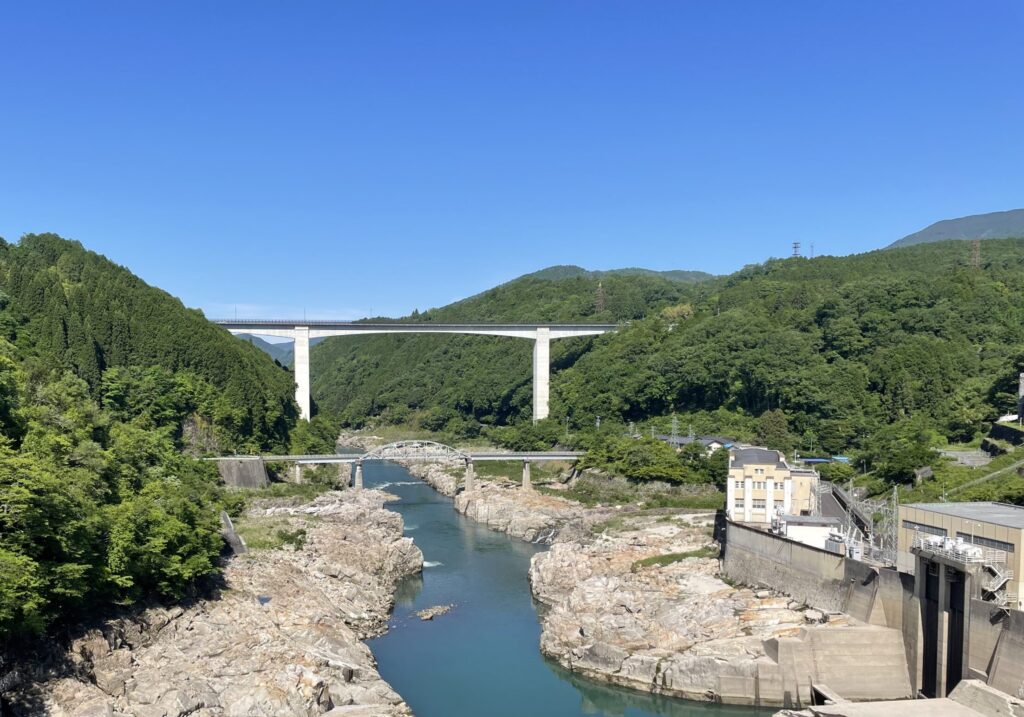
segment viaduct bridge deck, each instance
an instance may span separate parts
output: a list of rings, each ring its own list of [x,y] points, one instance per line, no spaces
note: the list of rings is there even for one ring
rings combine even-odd
[[[487,461],[541,462],[548,461],[576,461],[585,454],[577,451],[525,452],[492,452],[466,451],[460,456],[442,452],[426,452],[413,456],[375,456],[370,453],[306,454],[258,455],[237,455],[218,457],[207,459],[213,461],[262,460],[266,463],[275,462],[296,463],[313,465],[322,464],[356,463],[364,461],[394,459],[425,462],[451,459],[466,460],[474,462]]]
[[[238,455],[209,458],[205,460],[217,462],[246,461],[277,462],[294,463],[296,482],[301,481],[302,465],[339,464],[355,464],[354,481],[356,487],[362,487],[362,467],[364,461],[383,460],[395,460],[421,462],[440,461],[459,461],[465,464],[465,488],[472,491],[475,487],[475,461],[522,461],[522,486],[527,489],[531,488],[530,466],[533,462],[556,461],[575,461],[585,454],[579,451],[563,450],[516,452],[488,450],[478,451],[465,451],[433,441],[421,440],[398,441],[361,453],[254,455]]]
[[[322,320],[216,320],[212,322],[235,334],[250,334],[293,339],[294,343],[294,366],[297,400],[302,418],[308,419],[310,415],[309,341],[317,338],[379,334],[419,334],[423,333],[501,336],[526,339],[534,341],[533,364],[533,417],[535,421],[549,416],[550,368],[550,341],[563,338],[600,335],[618,329],[616,324],[600,324],[486,323],[385,322],[371,323]]]

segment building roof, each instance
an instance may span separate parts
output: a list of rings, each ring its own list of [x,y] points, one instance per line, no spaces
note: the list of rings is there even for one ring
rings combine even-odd
[[[789,467],[786,463],[784,457],[779,451],[756,447],[745,447],[731,450],[732,459],[731,466],[736,467],[740,467],[746,465],[770,465],[774,464],[778,469],[788,469]]]
[[[837,526],[841,525],[841,521],[837,517],[819,516],[791,515],[782,515],[779,519],[783,522],[793,525],[828,526]]]
[[[906,504],[907,507],[919,509],[969,520],[1020,529],[1024,529],[1024,507],[1003,503],[987,502],[938,503],[918,503]]]

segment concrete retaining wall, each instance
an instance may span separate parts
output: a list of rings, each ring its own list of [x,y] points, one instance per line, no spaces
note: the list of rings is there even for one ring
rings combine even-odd
[[[1000,636],[1007,621],[1006,612],[991,604],[977,599],[971,599],[970,606],[967,640],[968,648],[967,666],[970,677],[987,681]]]
[[[261,459],[240,459],[238,460],[223,460],[217,462],[218,470],[225,485],[232,487],[257,488],[265,487],[269,483],[265,465]]]
[[[744,584],[769,586],[811,606],[831,612],[844,611],[848,599],[849,587],[845,557],[755,529],[729,522],[726,527],[723,560],[723,572],[728,578]]]
[[[992,661],[988,684],[1011,695],[1021,695],[1024,691],[1024,611],[1009,610],[1009,619],[1000,632]]]
[[[1015,446],[1024,444],[1024,432],[1017,427],[995,423],[990,426],[989,436],[996,439],[1005,441]]]

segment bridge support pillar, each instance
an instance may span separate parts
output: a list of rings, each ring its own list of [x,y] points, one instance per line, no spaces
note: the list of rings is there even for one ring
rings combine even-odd
[[[529,461],[524,461],[523,465],[522,482],[522,488],[527,491],[532,490],[531,475],[531,465]]]
[[[475,468],[472,460],[468,460],[466,463],[465,476],[465,484],[464,488],[466,492],[474,491],[476,489],[475,478]]]
[[[357,462],[355,465],[355,474],[353,488],[360,491],[363,487],[363,471],[361,462]]]
[[[310,382],[309,349],[309,328],[304,326],[297,326],[294,331],[294,372],[296,388],[295,398],[300,410],[300,418],[308,421],[311,417]]]
[[[302,466],[300,463],[296,462],[293,466],[293,482],[298,483],[303,483]]]
[[[550,370],[550,329],[546,327],[541,327],[536,330],[533,359],[533,422],[547,418],[549,414]]]

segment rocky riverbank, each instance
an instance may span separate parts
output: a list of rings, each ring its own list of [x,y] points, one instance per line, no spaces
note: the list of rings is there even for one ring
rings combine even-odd
[[[614,509],[588,509],[573,501],[534,490],[524,490],[515,483],[477,478],[473,491],[462,490],[464,468],[454,464],[424,464],[410,463],[405,466],[413,476],[419,477],[439,492],[453,498],[456,511],[494,530],[506,533],[524,541],[551,543],[562,531],[582,529],[586,524],[607,517]]]
[[[182,717],[312,715],[363,717],[410,715],[409,708],[376,671],[374,657],[362,640],[384,630],[398,579],[422,569],[422,554],[409,538],[403,538],[401,517],[383,508],[387,493],[368,490],[328,493],[307,504],[258,504],[244,519],[273,538],[284,539],[281,547],[251,551],[227,561],[220,585],[209,595],[184,606],[154,608],[106,623],[76,638],[67,649],[51,648],[51,658],[22,671],[29,679],[9,697],[15,715],[49,714],[55,717]]]
[[[541,652],[583,677],[646,691],[697,700],[747,704],[781,704],[788,673],[768,649],[776,638],[791,638],[800,644],[791,648],[801,655],[806,643],[818,642],[817,629],[829,630],[827,641],[840,645],[851,639],[850,630],[878,630],[870,627],[853,627],[844,615],[829,615],[771,591],[731,585],[720,577],[719,546],[713,540],[714,513],[666,509],[644,510],[636,506],[587,508],[575,502],[505,482],[477,479],[475,490],[459,492],[459,466],[413,466],[412,471],[441,492],[454,496],[456,510],[490,527],[526,540],[550,542],[552,548],[533,557],[529,576],[534,597],[548,607],[542,613]],[[890,636],[881,636],[883,653],[903,650]]]
[[[535,597],[549,607],[542,619],[541,651],[570,670],[587,677],[639,689],[698,700],[737,701],[735,693],[723,695],[722,684],[732,681],[738,686],[757,675],[758,663],[765,655],[764,640],[797,634],[804,625],[826,621],[825,615],[771,592],[731,586],[720,579],[716,547],[711,542],[712,514],[684,515],[667,512],[619,517],[594,527],[590,536],[556,542],[549,551],[534,556],[529,576]]]

